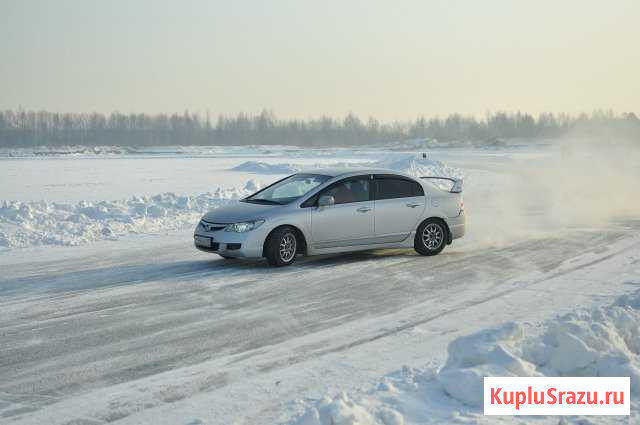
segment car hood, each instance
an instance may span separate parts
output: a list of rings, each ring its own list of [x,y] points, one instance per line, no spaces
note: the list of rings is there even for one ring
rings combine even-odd
[[[230,223],[260,219],[262,219],[272,214],[278,209],[283,207],[279,205],[268,205],[243,202],[235,202],[233,204],[217,208],[205,214],[202,218],[206,221],[214,223]]]

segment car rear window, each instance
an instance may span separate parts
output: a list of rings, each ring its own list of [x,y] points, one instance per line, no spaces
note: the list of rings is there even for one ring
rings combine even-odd
[[[424,191],[419,183],[406,179],[393,177],[376,177],[376,199],[380,200],[389,199],[410,197],[419,196],[424,196]]]

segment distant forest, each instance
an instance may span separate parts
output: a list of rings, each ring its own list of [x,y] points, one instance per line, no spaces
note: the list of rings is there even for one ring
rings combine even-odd
[[[309,120],[279,119],[271,112],[265,111],[256,115],[239,114],[235,116],[220,116],[212,122],[211,117],[187,112],[180,114],[124,114],[116,112],[107,115],[98,113],[56,113],[44,111],[7,110],[0,112],[0,147],[20,147],[78,145],[91,146],[107,145],[128,146],[205,145],[259,145],[334,146],[372,145],[414,139],[431,139],[451,144],[472,142],[489,144],[512,139],[531,140],[556,139],[563,136],[588,137],[610,142],[622,139],[640,141],[640,121],[634,113],[595,112],[591,114],[573,115],[544,113],[536,117],[526,113],[492,113],[481,119],[455,114],[442,118],[419,117],[415,121],[383,123],[373,118],[363,120],[352,113],[340,119],[325,116]]]

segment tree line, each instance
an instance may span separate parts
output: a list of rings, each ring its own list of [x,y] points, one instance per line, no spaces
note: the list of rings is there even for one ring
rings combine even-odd
[[[609,142],[621,138],[640,141],[640,121],[634,113],[616,114],[610,111],[598,111],[591,114],[576,115],[543,113],[536,116],[519,112],[511,113],[501,112],[489,114],[483,118],[453,114],[443,118],[426,118],[421,116],[412,121],[384,123],[372,117],[364,120],[353,114],[339,119],[327,116],[305,120],[291,119],[279,119],[271,112],[266,110],[254,115],[241,113],[235,116],[219,116],[213,123],[208,114],[204,116],[186,111],[182,114],[125,114],[114,112],[110,114],[92,113],[62,113],[43,111],[0,110],[0,147],[64,146],[73,145],[95,146],[104,145],[132,146],[203,145],[250,145],[349,146],[379,144],[412,139],[430,139],[453,144],[457,142],[492,143],[502,140],[522,139],[529,140],[554,139],[567,135],[599,138]]]

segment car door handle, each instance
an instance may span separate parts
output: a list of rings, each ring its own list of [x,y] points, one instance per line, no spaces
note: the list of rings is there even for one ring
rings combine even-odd
[[[361,207],[356,210],[356,211],[361,213],[365,213],[370,211],[372,209],[368,207]]]
[[[406,206],[412,208],[418,207],[424,205],[420,203],[407,203]]]

